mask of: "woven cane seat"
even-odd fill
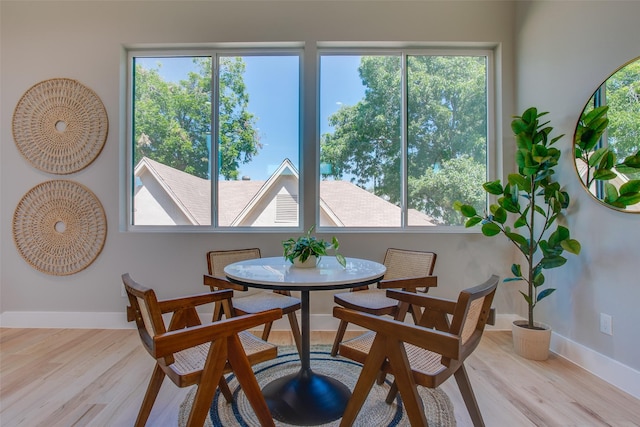
[[[386,297],[386,291],[382,289],[367,289],[362,291],[352,292],[346,292],[334,295],[336,303],[348,308],[357,309],[361,311],[375,313],[387,309],[395,309],[398,303],[396,300]]]
[[[198,371],[202,371],[208,355],[210,343],[206,343],[175,353],[174,356],[175,361],[170,367],[179,375],[187,375]],[[277,346],[262,340],[249,332],[241,331],[238,335],[251,365],[275,358],[277,355]]]
[[[442,357],[440,354],[406,343],[403,343],[411,369],[415,372],[427,375],[435,375],[447,368],[441,363]],[[370,351],[375,335],[373,332],[368,332],[340,344],[340,354],[350,359],[363,363]]]
[[[285,314],[293,310],[294,311],[298,309],[301,304],[299,299],[289,296],[271,292],[260,292],[243,297],[234,298],[233,302],[235,310],[242,313],[249,314],[256,313],[275,308],[281,308]]]

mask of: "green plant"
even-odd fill
[[[315,225],[308,230],[306,234],[295,239],[290,238],[282,242],[284,250],[283,254],[286,259],[293,263],[294,259],[299,258],[300,262],[304,262],[311,256],[321,257],[327,255],[327,250],[334,250],[335,256],[338,262],[344,267],[346,266],[346,260],[344,256],[338,253],[339,245],[338,239],[334,236],[331,243],[312,235]]]
[[[588,190],[595,180],[605,181],[602,202],[617,208],[624,209],[628,206],[640,203],[640,179],[629,180],[620,186],[619,191],[613,184],[606,182],[617,178],[619,174],[633,175],[640,173],[640,149],[633,155],[627,156],[622,162],[617,163],[616,155],[609,146],[596,148],[609,123],[607,116],[609,107],[605,105],[593,109],[588,112],[583,112],[577,124],[575,136],[575,158],[583,161],[587,168],[583,182]]]
[[[489,213],[480,216],[473,206],[457,202],[453,205],[466,219],[466,228],[482,223],[482,233],[486,236],[505,235],[526,258],[525,268],[515,262],[510,269],[514,277],[505,278],[504,282],[523,281],[527,283],[527,292],[520,291],[528,305],[528,328],[534,328],[534,309],[537,303],[554,292],[554,288],[542,289],[545,279],[543,270],[560,267],[566,263],[566,258],[562,257],[563,250],[578,255],[581,248],[579,241],[570,238],[569,229],[560,225],[550,234],[547,241],[543,238],[569,204],[569,196],[552,177],[562,152],[551,146],[564,135],[550,139],[551,126],[545,126],[550,122],[540,123],[538,119],[548,113],[538,113],[537,108],[529,108],[520,116],[515,116],[511,124],[517,144],[516,161],[518,173],[508,174],[508,181],[504,186],[499,180],[483,183],[484,190],[491,195],[498,197],[496,204],[491,204]],[[540,250],[543,256],[537,255]]]

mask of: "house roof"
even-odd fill
[[[347,181],[327,181],[320,181],[321,209],[339,225],[349,227],[365,227],[400,226],[401,211],[399,207]],[[210,189],[211,181],[191,175],[145,157],[139,163],[134,170],[137,177],[146,170],[155,178],[173,201],[195,224],[210,224]],[[286,172],[298,176],[298,172],[287,158],[267,181],[242,180],[226,181],[219,181],[219,200],[224,201],[219,210],[219,224],[225,226],[236,224],[241,220],[243,213],[255,206],[259,198],[267,193],[267,189],[274,181],[275,176]],[[432,226],[436,224],[426,215],[410,208],[409,213],[409,224],[414,225]]]

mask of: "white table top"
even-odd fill
[[[345,268],[340,265],[334,256],[324,256],[315,268],[301,268],[295,267],[283,257],[274,257],[260,258],[237,262],[224,267],[225,274],[231,281],[252,287],[267,289],[294,290],[321,290],[340,289],[373,283],[381,279],[387,268],[382,264],[372,261],[354,258],[346,258],[347,263]]]

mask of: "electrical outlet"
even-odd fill
[[[600,313],[600,332],[601,332],[608,335],[613,335],[612,330],[612,317],[609,315],[604,313]]]

